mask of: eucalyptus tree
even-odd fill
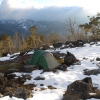
[[[88,16],[89,20],[89,22],[84,24],[79,25],[80,28],[85,31],[85,35],[86,34],[90,33],[88,32],[92,33],[93,36],[99,36],[100,34],[100,13],[96,13],[98,14],[95,16],[91,16],[93,17]]]

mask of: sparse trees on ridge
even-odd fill
[[[92,35],[91,34],[92,38],[96,38],[97,39],[98,38],[99,40],[100,36],[100,12],[99,14],[98,12],[96,16],[91,16],[93,17],[88,16],[89,20],[89,22],[84,24],[79,25],[79,26],[83,31],[84,29],[85,34],[87,35],[91,33]]]

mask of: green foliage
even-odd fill
[[[88,16],[89,20],[89,22],[78,26],[80,27],[80,28],[85,31],[85,34],[88,34],[88,32],[93,33],[91,34],[95,36],[96,35],[100,35],[100,13],[97,13],[97,15],[92,17]]]
[[[4,34],[0,36],[0,41],[5,40],[8,36],[5,32]]]
[[[49,44],[53,44],[59,42],[60,40],[59,36],[55,33],[51,33],[50,35],[49,33],[48,40]]]
[[[11,43],[11,37],[6,34],[4,34],[0,36],[0,56],[1,54],[1,53],[8,52],[10,51]]]
[[[29,29],[29,30],[31,34],[28,36],[26,40],[28,44],[31,44],[27,46],[29,47],[27,48],[37,48],[41,46],[42,45],[41,36],[42,35],[39,35],[37,31],[37,27],[35,26],[34,26]]]

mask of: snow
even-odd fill
[[[91,95],[96,95],[96,93],[88,93]]]
[[[35,51],[32,51],[28,52],[28,54],[33,54],[34,52]]]
[[[11,98],[8,96],[4,96],[6,97],[0,98],[0,100],[23,100],[25,99],[13,97]]]
[[[94,86],[98,87],[99,90],[100,88],[100,74],[96,75],[92,75],[88,76],[83,74],[83,70],[86,69],[98,69],[97,63],[98,65],[99,63],[100,62],[95,60],[97,59],[95,58],[100,57],[100,42],[98,42],[98,47],[97,44],[89,45],[91,44],[85,44],[84,47],[71,48],[63,49],[58,49],[55,51],[60,51],[62,53],[66,53],[66,51],[68,51],[72,53],[80,60],[81,64],[79,65],[73,65],[67,68],[67,71],[56,70],[58,71],[54,73],[52,72],[46,72],[42,73],[42,70],[37,70],[30,72],[32,73],[27,73],[32,77],[31,80],[26,80],[25,85],[28,84],[32,83],[36,84],[36,86],[32,92],[33,92],[33,97],[31,98],[27,98],[27,100],[61,100],[63,98],[63,94],[64,94],[67,88],[67,86],[76,80],[80,80],[86,77],[91,77]],[[0,98],[0,100],[22,100],[24,99],[14,97],[10,98],[9,96],[5,96],[5,97]],[[10,55],[6,57],[2,57],[1,56],[0,61],[6,60],[10,60],[10,57],[13,55]],[[45,80],[35,80],[33,79],[39,76],[45,78]],[[17,72],[15,73],[17,76],[21,76],[23,74],[27,74],[25,73],[21,73]],[[53,89],[51,91],[48,87],[49,85],[54,87],[57,89]],[[92,98],[93,99],[86,99],[89,100],[98,100],[100,99],[96,99]],[[46,50],[49,52],[53,51],[55,50]],[[41,92],[41,88],[45,88],[45,90],[42,90]],[[44,84],[44,86],[40,86],[40,84]],[[34,53],[32,52],[28,53],[30,54]],[[92,95],[95,93],[89,93]],[[83,59],[84,57],[88,59]],[[18,52],[17,54],[19,54]]]
[[[13,59],[17,57],[17,55],[21,54],[19,53],[15,53],[11,55],[9,54],[8,53],[7,57],[0,57],[0,61],[12,60]],[[13,58],[13,56],[14,56],[14,57]]]

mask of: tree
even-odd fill
[[[43,42],[41,40],[41,35],[38,34],[37,27],[35,26],[33,26],[29,28],[30,34],[31,32],[30,36],[27,37],[27,43],[31,45],[28,46],[28,48],[37,48],[43,45]]]
[[[52,44],[59,42],[60,40],[59,36],[55,33],[52,33],[48,35],[48,41],[51,45]]]
[[[6,35],[8,34],[4,34],[0,36],[0,52],[2,53],[11,52],[11,48],[12,42],[11,36]]]
[[[67,37],[71,39],[69,40],[77,40],[79,37],[78,38],[79,34],[78,36],[79,32],[79,27],[78,26],[75,18],[67,18],[66,23],[66,25],[65,30],[71,33],[71,35]]]
[[[15,32],[14,36],[12,38],[12,51],[14,52],[16,52],[20,51],[21,45],[21,41],[19,37],[18,32]]]
[[[43,45],[47,44],[47,40],[45,36],[46,35],[41,34],[43,35],[40,35],[40,40],[41,40]]]
[[[0,36],[0,41],[4,40],[9,36],[5,33]]]
[[[93,36],[99,35],[98,36],[100,35],[100,13],[96,13],[98,14],[95,16],[91,16],[93,17],[88,16],[89,20],[89,22],[84,24],[79,25],[79,27],[85,31],[85,34],[88,34],[88,32],[92,33]]]

